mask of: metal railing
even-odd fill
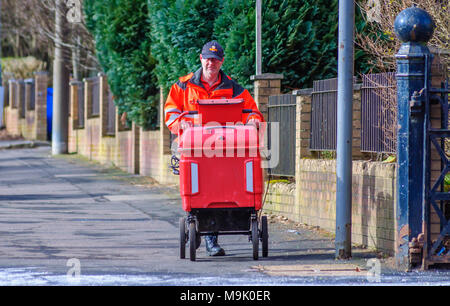
[[[116,114],[115,108],[114,99],[112,92],[108,89],[108,94],[107,99],[108,97],[107,110],[107,132],[106,130],[107,135],[115,135]]]
[[[310,149],[317,151],[329,151],[336,150],[337,122],[337,78],[331,78],[333,79],[318,80],[313,82],[313,88],[311,104],[311,134]]]
[[[78,128],[84,128],[85,112],[85,105],[84,88],[85,90],[84,82],[79,82],[77,88],[77,101],[78,123]]]
[[[396,89],[394,73],[381,73],[377,74],[372,74],[362,75],[361,98],[361,117],[352,119],[361,122],[361,152],[392,153],[396,151],[396,137],[395,133],[396,119]],[[314,81],[313,88],[311,106],[311,134],[310,149],[316,151],[332,151],[336,150],[337,124],[337,78]],[[356,83],[356,77],[353,82]]]
[[[367,152],[388,153],[394,153],[396,150],[396,124],[397,120],[396,116],[397,112],[396,86],[395,73],[390,71],[389,73],[382,73],[362,75],[361,102],[361,151]]]
[[[10,94],[11,104],[11,108],[13,108],[17,109],[19,106],[17,95],[18,91],[17,86],[17,81],[13,79],[12,79],[10,80],[9,81],[9,87],[11,91]]]
[[[34,110],[35,108],[35,83],[34,79],[26,79],[25,82],[25,103],[27,107],[27,110]]]
[[[271,175],[286,176],[295,176],[295,158],[296,136],[296,96],[291,94],[270,96],[268,106],[268,122],[271,122],[268,126],[268,148],[272,151],[271,144],[271,125],[276,122],[279,124],[279,130],[282,135],[278,135],[279,139],[279,161],[277,166],[271,170]]]
[[[101,115],[100,114],[100,82],[99,77],[95,76],[96,77],[91,77],[84,79],[88,87],[87,90],[88,90],[87,94],[88,102],[88,118]]]
[[[3,83],[2,85],[4,89],[3,104],[4,107],[9,106],[9,86],[8,82],[3,81]]]
[[[15,97],[17,101],[16,100],[16,105],[19,105],[19,118],[25,118],[26,109],[25,100],[25,82],[22,80],[17,80],[16,83],[16,89],[17,89],[16,93],[17,93]]]

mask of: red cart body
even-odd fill
[[[246,110],[242,108],[243,100],[198,100],[198,112],[191,111],[183,113],[180,118],[187,115],[194,120],[195,125],[179,132],[179,147],[180,157],[179,161],[180,191],[183,210],[187,212],[189,216],[180,218],[180,258],[185,258],[185,243],[189,241],[191,261],[195,261],[200,235],[218,235],[241,234],[248,235],[253,245],[253,258],[258,260],[258,245],[260,238],[263,244],[263,257],[267,256],[268,244],[267,217],[257,213],[262,209],[263,176],[259,149],[262,145],[259,130],[253,125],[245,125],[240,122],[254,112],[261,114],[254,110]],[[257,215],[261,216],[260,223]]]
[[[203,126],[189,128],[183,133],[180,145],[181,156],[180,161],[180,190],[183,209],[188,212],[193,208],[222,208],[253,207],[256,211],[261,209],[262,201],[263,179],[261,165],[261,159],[258,148],[258,132],[254,126],[236,125],[238,126]]]
[[[183,132],[180,138],[179,150],[181,154],[180,163],[180,191],[183,209],[188,212],[195,208],[226,208],[251,207],[260,211],[262,204],[262,198],[263,180],[259,147],[258,130],[252,125],[244,125],[239,122],[242,118],[242,100],[199,100],[198,122],[203,125],[189,128]]]

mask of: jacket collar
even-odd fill
[[[231,81],[225,73],[221,70],[218,72],[220,73],[221,81],[219,85],[217,86],[215,90],[222,89],[228,89],[232,88],[232,83]],[[194,74],[192,78],[191,78],[189,82],[193,84],[202,88],[204,88],[204,87],[201,81],[202,70],[201,66]]]

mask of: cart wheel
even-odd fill
[[[180,259],[184,259],[185,257],[185,252],[186,240],[187,236],[186,233],[186,225],[185,223],[186,219],[185,217],[181,217],[179,220],[180,239]]]
[[[262,251],[262,255],[263,257],[267,257],[268,255],[268,227],[267,216],[262,216],[261,221],[261,229]]]
[[[251,235],[253,247],[253,258],[254,260],[258,260],[259,243],[258,226],[258,222],[257,218],[251,220]]]
[[[196,249],[198,249],[200,247],[201,243],[201,236],[198,232],[196,235]]]
[[[195,222],[190,222],[189,227],[189,239],[190,255],[190,259],[191,261],[195,261],[196,259],[196,224]]]

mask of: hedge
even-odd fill
[[[213,0],[84,0],[84,6],[87,26],[94,36],[99,59],[106,74],[120,112],[127,111],[132,120],[147,128],[154,128],[156,124],[158,93],[158,87],[162,86],[166,92],[179,77],[196,70],[200,65],[199,54],[204,43],[214,39],[219,41],[225,50],[224,71],[248,89],[252,89],[250,78],[255,72],[255,0],[229,0],[225,1]],[[338,0],[264,0],[262,11],[262,48],[263,72],[282,73],[285,77],[282,84],[285,91],[290,89],[311,87],[314,80],[336,77],[337,65]],[[355,54],[355,73],[365,73],[371,68],[366,54],[357,48]],[[356,16],[356,30],[362,33],[365,29],[365,23],[357,7]]]

